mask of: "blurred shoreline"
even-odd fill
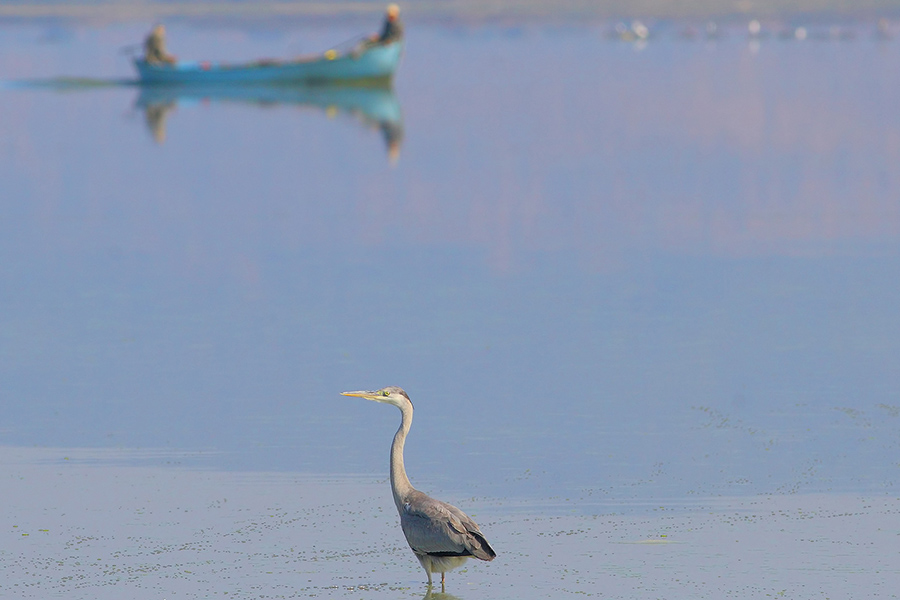
[[[694,19],[803,18],[815,20],[867,20],[900,15],[900,0],[860,0],[851,4],[840,0],[687,0],[680,2],[661,0],[410,0],[401,4],[406,18],[417,21],[482,22],[539,22],[563,23],[630,18],[659,19]],[[0,5],[0,20],[33,20],[54,19],[111,22],[164,19],[225,18],[260,20],[283,19],[350,19],[368,17],[382,12],[388,0],[308,1],[296,0],[255,2],[244,0],[186,0],[167,2],[155,0],[49,0],[24,2],[14,0]]]

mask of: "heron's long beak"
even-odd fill
[[[347,392],[342,392],[341,395],[355,397],[359,397],[364,398],[370,400],[377,400],[381,397],[377,395],[375,391],[349,391]]]

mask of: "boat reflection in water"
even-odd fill
[[[179,103],[187,104],[215,102],[240,103],[268,106],[281,104],[322,108],[330,117],[338,111],[352,115],[368,128],[379,130],[383,135],[389,158],[393,164],[398,159],[403,136],[403,126],[400,105],[390,84],[371,85],[367,86],[314,84],[229,85],[225,84],[205,85],[147,85],[142,87],[134,106],[143,110],[148,128],[157,144],[166,142],[166,118]]]

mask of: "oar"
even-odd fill
[[[368,38],[370,36],[362,35],[363,36],[357,35],[349,39],[336,45],[332,46],[332,50],[336,51],[345,47],[354,46],[360,42]]]

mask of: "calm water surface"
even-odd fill
[[[753,46],[738,32],[714,43],[662,36],[643,47],[606,40],[604,27],[410,26],[407,52],[394,89],[163,94],[116,83],[133,77],[120,47],[140,39],[147,25],[79,26],[0,24],[0,467],[11,501],[0,544],[1,595],[83,597],[418,597],[423,576],[400,536],[384,479],[396,410],[337,395],[342,390],[401,385],[417,405],[406,463],[415,484],[473,512],[502,556],[450,577],[455,597],[762,597],[769,594],[893,597],[899,587],[900,439],[900,43],[870,40],[787,42],[772,38]],[[368,25],[291,23],[268,29],[173,23],[168,45],[183,58],[236,60],[321,50]],[[88,86],[50,79],[63,76],[100,79]]]

